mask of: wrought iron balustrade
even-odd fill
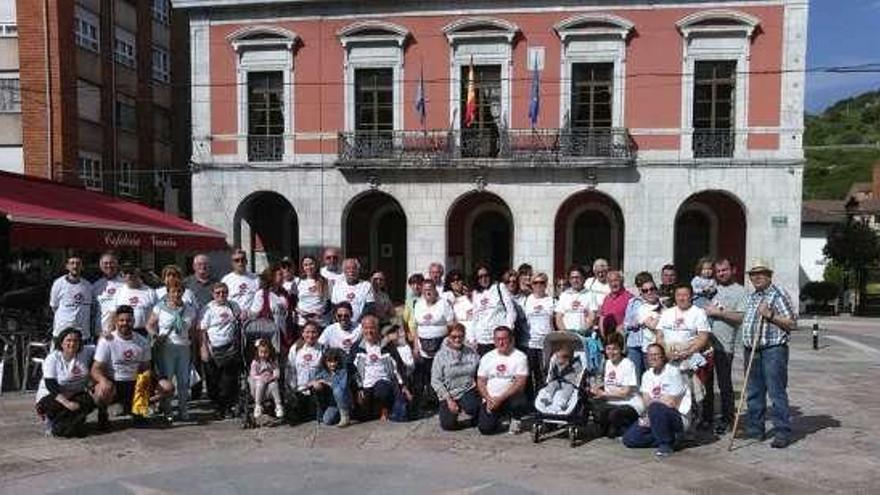
[[[728,158],[733,157],[735,146],[735,133],[733,129],[694,129],[692,139],[693,158]]]
[[[634,162],[636,149],[635,144],[627,130],[622,128],[594,129],[569,128],[561,129],[491,129],[478,129],[405,131],[391,131],[374,133],[352,132],[339,133],[338,166],[354,168],[385,167],[419,167],[435,164],[447,164],[460,167],[483,166],[515,167],[542,164],[557,164],[561,166],[576,166],[581,163],[594,166],[611,165],[623,165]]]
[[[247,154],[249,162],[269,162],[282,161],[284,154],[284,137],[281,135],[247,135]]]

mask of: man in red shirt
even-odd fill
[[[623,286],[623,277],[621,272],[616,270],[608,273],[607,278],[607,282],[609,286],[610,292],[605,298],[599,310],[599,327],[603,340],[606,340],[608,335],[615,331],[625,336],[624,323],[625,314],[628,303],[632,296]]]

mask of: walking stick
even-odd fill
[[[755,333],[752,342],[751,351],[747,365],[744,382],[741,395],[739,399],[736,414],[734,419],[728,451],[732,451],[735,437],[738,429],[739,421],[745,401],[750,376],[750,372],[753,362],[754,356],[759,338],[762,336],[765,328],[764,322],[762,322],[760,326],[760,331]]]

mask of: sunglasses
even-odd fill
[[[233,262],[245,262],[246,260],[246,258],[242,257],[237,257],[232,259]]]
[[[460,334],[450,334],[449,337],[450,339],[455,340],[460,340],[464,339],[464,335]]]
[[[337,256],[325,256],[324,259],[327,260],[337,260],[340,258]]]
[[[639,290],[644,293],[653,293],[657,292],[657,288],[655,287],[651,287],[647,288],[643,288]]]
[[[547,285],[547,281],[543,280],[533,280],[531,283],[534,285]]]

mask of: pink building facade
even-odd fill
[[[496,271],[525,262],[559,277],[567,265],[605,257],[630,276],[673,262],[687,275],[698,256],[728,256],[740,267],[753,257],[770,258],[782,282],[796,291],[801,197],[804,70],[807,0],[655,2],[602,1],[346,2],[179,0],[173,6],[190,10],[192,67],[193,213],[195,221],[226,231],[231,242],[250,250],[263,262],[336,244],[371,268],[386,270],[399,294],[404,277],[436,260],[469,272],[475,262],[487,261]]]

